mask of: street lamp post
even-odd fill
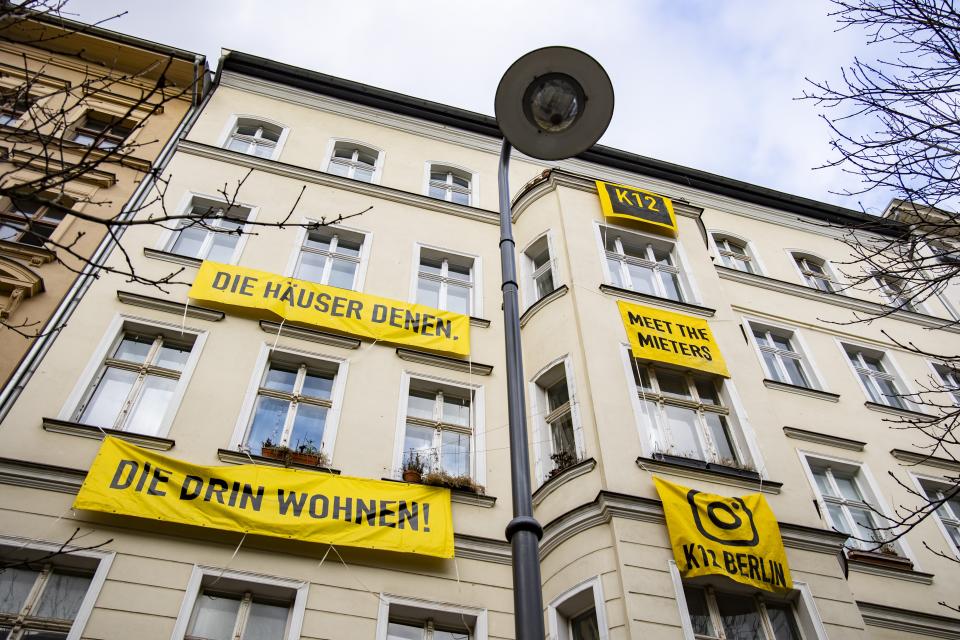
[[[506,538],[511,543],[514,591],[515,626],[517,640],[544,640],[542,592],[538,544],[544,530],[533,515],[520,336],[518,291],[508,172],[512,146],[532,157],[548,160],[559,160],[573,156],[591,147],[603,134],[612,116],[614,102],[612,85],[605,71],[594,59],[580,51],[565,47],[548,47],[530,52],[513,63],[501,80],[496,93],[495,112],[503,136],[498,175],[500,218],[500,247],[506,359],[513,518],[505,529]]]

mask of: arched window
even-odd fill
[[[335,142],[326,169],[328,173],[366,182],[374,182],[381,155],[378,150],[353,142],[340,140]]]
[[[238,118],[225,147],[234,151],[265,158],[273,158],[284,130],[281,126],[250,118]]]
[[[465,170],[441,164],[431,164],[429,170],[428,195],[433,198],[470,206],[473,200],[473,174]]]
[[[729,235],[717,232],[712,234],[713,239],[723,266],[748,273],[760,273],[759,266],[754,258],[747,242]]]
[[[808,286],[827,292],[834,292],[837,288],[837,283],[828,265],[826,260],[817,257],[809,254],[799,253],[793,253],[792,256],[796,265]]]

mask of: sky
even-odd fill
[[[835,81],[855,56],[875,57],[861,31],[837,29],[828,0],[777,1],[733,0],[602,0],[502,1],[270,0],[165,0],[161,1],[70,0],[64,15],[90,23],[127,11],[102,27],[204,54],[213,68],[222,48],[236,50],[492,116],[494,95],[501,75],[520,55],[542,46],[563,45],[579,48],[596,58],[610,74],[616,97],[614,117],[600,144],[878,215],[890,199],[882,194],[854,197],[836,194],[857,187],[856,178],[838,169],[814,169],[832,159],[829,131],[812,101],[798,99],[809,86],[804,78]]]

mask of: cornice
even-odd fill
[[[704,467],[700,468],[651,458],[638,457],[636,462],[639,467],[649,472],[654,472],[691,479],[703,482],[708,482],[741,488],[769,494],[780,494],[783,483],[763,478],[757,473],[755,478],[737,475],[728,471]]]
[[[46,417],[42,419],[42,427],[45,431],[99,440],[103,440],[107,436],[112,436],[127,441],[144,448],[166,451],[172,449],[175,445],[175,441],[171,439],[122,431],[51,418]]]
[[[831,402],[839,402],[840,395],[822,390],[785,383],[770,379],[763,379],[764,386],[770,389],[793,393]]]
[[[646,294],[607,284],[601,284],[599,288],[602,293],[619,298],[624,298],[645,304],[649,304],[670,309],[682,313],[692,314],[708,318],[712,318],[716,314],[714,309],[691,303],[676,301],[666,298]]]
[[[361,339],[337,335],[310,328],[301,327],[294,325],[266,320],[260,320],[259,325],[262,331],[272,335],[280,335],[346,349],[356,349],[361,345]]]
[[[396,353],[399,358],[407,361],[454,370],[466,373],[486,376],[491,374],[493,369],[492,365],[478,363],[471,360],[463,360],[408,348],[397,348]]]
[[[125,304],[151,309],[175,315],[179,317],[185,316],[214,322],[222,320],[225,316],[223,312],[199,306],[186,304],[169,300],[126,291],[118,290],[117,295],[118,300]]]
[[[855,601],[866,625],[906,632],[910,634],[926,635],[945,640],[960,640],[960,619],[898,608],[885,605],[859,601]]]
[[[455,555],[459,557],[507,565],[512,565],[512,552],[510,544],[504,541],[463,534],[454,534]]]
[[[423,210],[430,210],[495,225],[499,224],[498,214],[490,211],[438,200],[424,195],[351,179],[326,173],[321,171],[252,156],[188,140],[183,140],[178,143],[178,151],[191,155],[252,169],[295,180],[355,193],[366,196],[395,202]]]
[[[564,469],[555,475],[547,479],[541,486],[536,489],[532,495],[532,502],[535,507],[540,505],[546,498],[568,482],[578,477],[589,474],[597,465],[595,458],[588,458],[579,462]]]
[[[70,468],[6,458],[0,458],[0,483],[73,494],[78,492],[86,476],[86,471]]]
[[[719,278],[759,287],[776,292],[817,301],[876,317],[887,317],[911,323],[927,328],[938,329],[960,334],[960,326],[952,325],[950,320],[902,310],[892,310],[887,306],[842,295],[838,293],[831,293],[794,283],[740,271],[719,265],[714,265]]]
[[[960,462],[944,458],[932,456],[923,453],[894,448],[890,452],[891,456],[900,461],[912,466],[915,465],[924,465],[938,468],[953,472],[960,472]]]
[[[848,559],[848,566],[850,571],[865,574],[928,585],[933,584],[934,574],[917,571],[913,569],[887,566],[873,562]]]
[[[56,253],[44,248],[6,240],[0,240],[0,256],[24,260],[30,263],[32,266],[37,267],[53,262],[56,258]]]
[[[823,433],[788,426],[784,426],[783,431],[786,436],[795,439],[822,444],[853,451],[863,451],[866,445],[864,442]]]
[[[553,291],[542,297],[524,311],[519,320],[520,327],[522,328],[529,322],[530,318],[540,310],[551,302],[561,297],[567,293],[570,288],[565,284],[563,284],[553,290]]]

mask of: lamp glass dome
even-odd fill
[[[576,80],[565,74],[556,73],[542,76],[529,85],[524,97],[524,111],[530,121],[542,131],[549,133],[559,133],[574,125],[582,114],[585,107],[583,89]]]

